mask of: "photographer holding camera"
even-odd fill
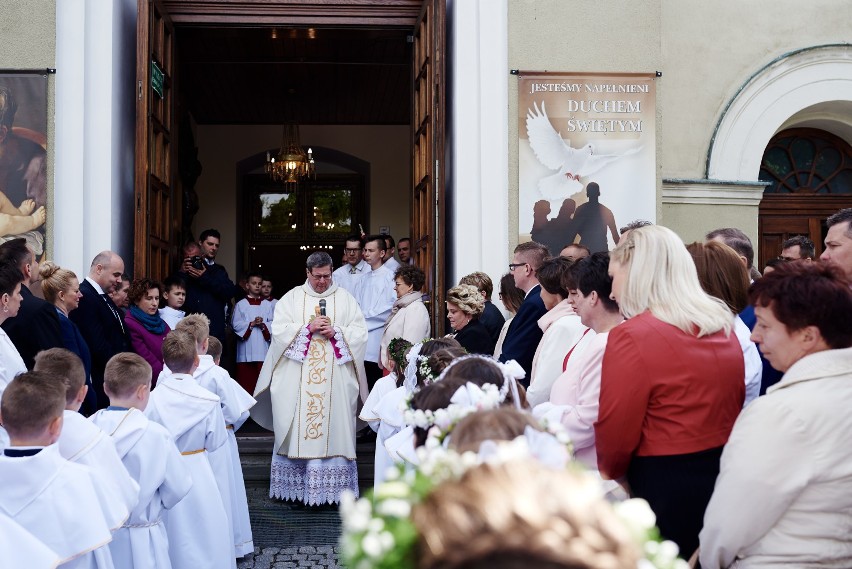
[[[198,242],[188,242],[183,249],[183,261],[177,274],[186,281],[186,301],[182,309],[188,314],[197,313],[206,315],[210,321],[210,334],[216,337],[224,344],[226,337],[225,329],[227,308],[238,290],[235,284],[229,279],[226,269],[221,265],[214,263],[220,242],[220,234],[215,228],[202,231]]]

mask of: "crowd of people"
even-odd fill
[[[274,433],[270,496],[315,505],[341,503],[343,557],[352,567],[684,567],[687,559],[703,568],[851,565],[852,545],[844,522],[852,513],[852,455],[843,440],[852,390],[852,208],[828,217],[824,252],[818,261],[811,241],[797,236],[784,243],[777,262],[762,275],[755,270],[753,245],[743,231],[724,227],[689,245],[665,227],[639,221],[622,229],[615,250],[596,252],[568,243],[557,258],[536,241],[518,244],[497,292],[509,319],[491,301],[494,285],[482,271],[465,276],[445,294],[450,334],[435,338],[423,292],[428,276],[407,256],[395,259],[393,238],[382,234],[347,238],[342,267],[323,251],[308,255],[305,282],[275,299],[263,274],[249,273],[238,288],[215,261],[220,235],[210,231],[185,247],[183,265],[166,283],[125,277],[123,259],[109,250],[96,256],[85,280],[51,262],[40,264],[24,239],[0,244],[0,531],[15,565],[86,567],[229,567],[254,549],[235,432],[249,417]],[[355,447],[375,432],[375,489],[360,501]],[[236,380],[220,365],[222,333],[230,326],[239,342]],[[224,307],[239,287],[244,297],[228,311]]]

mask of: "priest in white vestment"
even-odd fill
[[[366,387],[363,374],[363,361],[367,338],[367,331],[363,315],[352,295],[332,282],[332,259],[326,252],[315,252],[308,257],[306,283],[289,291],[277,304],[272,327],[272,342],[263,366],[254,395],[258,402],[251,411],[252,418],[263,427],[274,430],[275,436],[271,474],[270,496],[290,500],[298,500],[310,505],[339,502],[342,491],[347,489],[358,493],[355,435],[356,407],[360,389]]]

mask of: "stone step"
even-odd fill
[[[274,437],[266,433],[237,434],[237,441],[245,483],[253,485],[269,484],[272,452],[274,441]],[[363,489],[372,487],[374,476],[375,440],[356,443],[356,453],[358,466],[359,486]]]

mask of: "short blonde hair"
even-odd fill
[[[41,284],[43,296],[48,303],[55,304],[60,292],[64,292],[70,289],[72,284],[72,280],[78,280],[76,274],[68,269],[64,269],[48,260],[47,262],[41,264],[39,271],[42,280]]]
[[[485,272],[477,271],[465,276],[460,279],[459,284],[466,284],[475,286],[480,292],[485,294],[486,300],[490,300],[493,292],[493,283],[490,277]]]
[[[152,369],[149,363],[142,357],[134,353],[126,352],[114,355],[107,363],[104,372],[104,386],[108,396],[122,398],[130,395],[141,385],[150,385],[152,381]]]
[[[680,238],[670,229],[655,224],[630,231],[610,254],[610,263],[616,263],[628,269],[618,302],[622,314],[629,319],[648,310],[658,319],[674,326],[686,333],[700,337],[724,330],[726,334],[730,333],[733,323],[731,312],[724,302],[707,294],[701,287],[695,264]]]
[[[530,567],[577,569],[635,569],[642,553],[628,529],[601,495],[596,482],[591,476],[576,471],[550,469],[534,461],[517,461],[480,465],[469,470],[459,479],[442,483],[412,509],[412,520],[419,533],[417,569],[519,569]]]
[[[454,304],[464,313],[473,317],[478,317],[484,312],[485,301],[476,286],[468,284],[461,284],[451,288],[447,293],[446,302]]]
[[[214,336],[209,336],[208,341],[208,346],[207,355],[209,355],[215,360],[220,358],[223,352],[223,347],[221,342]]]
[[[12,438],[32,436],[40,433],[57,417],[62,415],[66,406],[66,388],[63,382],[59,381],[49,373],[36,371],[19,374],[7,386],[0,401],[0,413],[4,427]]]
[[[66,393],[66,405],[72,403],[86,381],[86,371],[82,361],[78,355],[64,348],[50,348],[36,354],[33,371],[43,372],[56,379],[61,379],[65,387]]]
[[[163,342],[162,349],[164,362],[173,373],[190,373],[198,355],[197,348],[197,343],[194,337],[188,332],[184,330],[176,330],[169,333]]]
[[[487,440],[500,441],[511,441],[524,434],[526,427],[531,427],[536,430],[542,430],[539,424],[531,414],[505,405],[496,409],[484,410],[473,413],[462,419],[453,430],[449,442],[449,447],[459,452],[478,452],[482,443]]]
[[[196,344],[200,347],[203,342],[209,338],[209,320],[207,316],[203,314],[190,314],[181,319],[176,326],[175,330],[183,331],[188,333],[195,338]]]

